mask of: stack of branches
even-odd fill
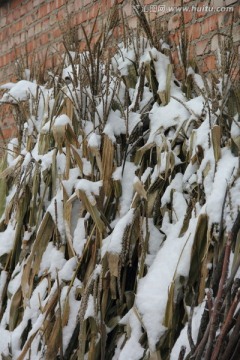
[[[0,101],[14,105],[19,126],[19,137],[11,141],[1,164],[0,187],[0,253],[1,275],[0,298],[0,328],[5,340],[0,346],[2,359],[102,359],[162,359],[175,358],[233,359],[239,348],[239,249],[240,245],[239,228],[239,167],[240,131],[236,108],[239,104],[239,90],[231,86],[231,66],[227,64],[222,78],[206,80],[189,68],[187,77],[192,87],[187,96],[181,83],[175,79],[169,58],[154,46],[149,24],[145,32],[149,38],[142,37],[138,31],[136,37],[125,37],[123,43],[116,45],[116,55],[106,55],[113,23],[111,16],[109,24],[94,46],[86,35],[87,50],[80,54],[72,51],[65,40],[66,55],[59,73],[50,74],[50,81],[45,87],[23,79],[11,88]],[[237,101],[232,102],[231,93]],[[195,324],[200,315],[200,324]]]

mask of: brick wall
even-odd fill
[[[67,13],[69,17],[71,26],[75,28],[82,48],[83,46],[81,24],[86,26],[88,32],[99,10],[100,15],[95,28],[96,35],[99,31],[102,23],[106,18],[106,13],[114,4],[115,0],[68,0],[66,6],[66,0],[0,0],[0,84],[8,81],[15,80],[14,64],[16,60],[28,54],[28,61],[43,61],[47,50],[46,65],[50,67],[57,62],[58,52],[62,50],[62,35],[66,28]],[[240,8],[238,0],[224,0],[198,1],[184,0],[184,22],[190,44],[189,49],[189,56],[198,59],[198,63],[204,72],[213,71],[216,66],[216,60],[215,53],[218,48],[218,39],[217,32],[227,34],[233,24],[233,37],[235,46],[239,48],[240,40]],[[177,74],[180,78],[182,70],[178,51],[180,28],[180,12],[181,0],[156,1],[150,0],[142,0],[143,8],[150,20],[155,20],[171,45],[171,53]],[[129,25],[135,28],[137,22],[133,14],[131,0],[116,0],[128,18]],[[2,118],[0,113],[0,127],[6,138],[13,136],[11,116]],[[212,11],[211,7],[217,10]]]

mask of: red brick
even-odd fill
[[[218,27],[218,15],[215,14],[205,19],[202,25],[202,34],[206,34],[211,32],[212,31],[216,30]]]
[[[209,41],[207,38],[206,40],[198,41],[195,45],[195,51],[196,55],[202,55],[208,53],[209,53],[210,50]]]
[[[59,27],[55,29],[54,29],[53,33],[53,37],[56,38],[60,38],[58,37],[62,36],[62,32],[60,28]]]
[[[33,0],[33,7],[37,7],[46,0]]]
[[[19,11],[17,10],[13,11],[12,12],[12,16],[14,21],[18,20],[20,16]]]
[[[30,15],[26,15],[28,16],[25,16],[24,20],[25,26],[30,26],[32,23],[32,17]]]
[[[41,26],[42,32],[49,31],[50,31],[49,26],[49,18],[47,18],[41,22]]]
[[[91,19],[95,19],[98,14],[100,10],[98,3],[95,3],[91,8],[88,14],[88,17],[89,21]]]
[[[205,72],[216,69],[216,57],[214,55],[210,55],[208,56],[204,59],[204,63],[203,70]]]
[[[39,34],[42,30],[42,25],[39,21],[35,26],[34,28],[35,30],[35,34]]]
[[[186,24],[192,21],[193,16],[193,12],[189,11],[185,11],[184,13],[183,11],[184,23]]]
[[[31,41],[27,43],[27,51],[28,53],[32,53],[35,48],[34,43],[34,41]]]
[[[45,45],[49,43],[49,39],[51,35],[48,31],[47,33],[45,33],[41,34],[40,39],[40,43],[41,45]]]
[[[21,43],[26,42],[27,35],[26,32],[22,32],[20,35],[20,41]]]
[[[22,17],[26,14],[27,10],[27,5],[25,4],[21,4],[19,11],[20,11],[20,17]]]
[[[206,14],[206,1],[202,2],[197,2],[192,5],[192,9],[193,8],[196,15],[196,18],[200,18],[205,16]]]
[[[6,27],[7,19],[6,17],[2,17],[1,19],[0,17],[0,28],[3,28],[5,25]]]
[[[2,17],[6,16],[9,12],[9,2],[6,2],[2,4],[0,8],[0,17]]]
[[[56,16],[57,15],[53,14],[51,16],[50,14],[49,21],[49,25],[51,26],[55,24],[56,24]]]
[[[13,12],[12,12],[8,13],[8,15],[6,17],[6,21],[7,25],[11,24],[11,26],[14,20],[13,17]]]
[[[28,29],[28,33],[27,33],[29,38],[33,36],[35,32],[34,31],[34,27],[33,26],[29,28]]]
[[[59,8],[65,4],[67,2],[64,0],[55,0],[55,2],[54,3],[56,8]]]
[[[194,40],[199,38],[201,34],[201,24],[199,23],[194,23],[196,24],[191,24],[190,26],[186,28],[186,32],[189,40]]]
[[[16,128],[12,127],[7,127],[9,128],[2,128],[3,137],[6,141],[7,140],[13,137],[14,135],[15,133],[16,135]]]
[[[17,21],[19,22],[15,23],[15,27],[14,32],[18,32],[22,30],[23,26],[22,21]]]
[[[45,4],[41,6],[38,10],[38,16],[40,19],[44,17],[48,14],[48,4]]]
[[[60,21],[65,18],[66,12],[66,10],[64,9],[60,9],[59,11],[58,9],[57,16],[57,20]]]
[[[12,0],[10,3],[10,4],[11,9],[15,9],[18,5],[19,7],[19,1],[17,0]]]

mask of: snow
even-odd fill
[[[79,190],[84,191],[89,200],[92,205],[95,205],[96,201],[93,195],[92,194],[96,195],[97,196],[99,195],[100,187],[102,187],[103,183],[102,181],[93,182],[85,179],[80,179],[76,186],[76,190]]]
[[[126,125],[124,119],[121,118],[121,114],[119,110],[114,111],[112,110],[111,109],[108,120],[106,124],[103,132],[110,138],[113,143],[115,143],[116,139],[116,136],[127,133],[126,132]]]
[[[5,328],[0,327],[0,353],[6,356],[8,355],[8,348],[11,341],[11,336],[9,331],[4,329]]]
[[[94,299],[92,295],[90,295],[88,299],[88,302],[86,311],[84,317],[85,320],[89,318],[90,317],[94,317],[95,313],[94,308]]]
[[[152,171],[152,168],[151,167],[147,167],[147,169],[146,169],[141,177],[142,184],[143,183],[145,183],[150,175]]]
[[[0,89],[7,90],[11,90],[16,84],[17,83],[10,82],[8,83],[7,83],[0,85]]]
[[[87,158],[82,158],[83,166],[83,173],[84,175],[89,176],[91,174],[92,168],[91,162],[86,159]]]
[[[131,329],[131,335],[130,339],[128,339],[121,352],[118,358],[119,360],[123,360],[127,359],[132,360],[137,360],[142,358],[144,352],[144,348],[140,345],[139,340],[142,334],[141,325],[140,321],[139,320],[133,310],[130,310],[130,314],[128,315],[128,319],[127,323],[128,323]],[[124,319],[122,319],[121,324],[124,324]]]
[[[20,80],[20,81],[16,83],[13,86],[13,83],[9,86],[10,90],[6,93],[5,93],[0,101],[0,102],[4,103],[5,102],[16,103],[20,101],[24,101],[28,100],[30,96],[36,97],[37,95],[37,91],[38,85],[35,83],[25,80]],[[39,88],[43,89],[42,87]]]
[[[183,189],[182,186],[183,175],[181,173],[177,173],[173,179],[172,180],[170,184],[166,189],[161,199],[161,205],[163,206],[170,202],[170,198],[171,192],[173,189],[181,193]]]
[[[62,279],[64,281],[70,281],[72,279],[72,275],[75,269],[76,269],[77,263],[77,259],[74,257],[72,257],[66,262],[58,273],[59,279]]]
[[[101,142],[100,136],[95,133],[92,133],[89,137],[88,142],[88,146],[93,148],[97,148],[97,150],[100,146]]]
[[[61,115],[57,117],[56,118],[54,122],[54,127],[65,126],[68,124],[71,124],[71,122],[68,116],[64,114]]]
[[[8,284],[8,291],[11,296],[16,292],[19,287],[20,282],[21,284],[21,280],[22,272],[20,268],[19,271],[16,275],[16,271],[12,276],[12,278]]]
[[[221,211],[228,183],[229,182],[234,170],[238,169],[238,159],[231,154],[228,149],[223,149],[221,158],[218,162],[217,171],[215,175],[213,184],[212,185],[211,194],[209,190],[209,196],[207,200],[206,211],[209,216],[210,223],[219,223],[221,216]],[[216,211],[217,208],[220,211]]]
[[[9,223],[6,230],[4,232],[0,232],[0,256],[10,253],[10,252],[12,249],[14,242],[15,234],[15,230],[13,225],[10,221]]]
[[[190,256],[192,243],[194,235],[194,227],[197,221],[196,219],[190,219],[189,229],[182,238],[178,237],[182,225],[184,214],[183,212],[181,219],[176,224],[172,225],[164,242],[146,276],[138,281],[138,290],[136,296],[136,306],[141,315],[144,326],[147,331],[149,346],[151,351],[155,351],[155,346],[160,336],[163,335],[166,329],[163,324],[168,296],[169,287],[176,276],[187,276],[190,265]]]
[[[154,142],[157,134],[161,131],[163,132],[167,129],[181,124],[189,117],[189,113],[184,106],[175,99],[171,98],[169,102],[166,106],[160,106],[155,103],[149,115],[150,119],[150,134],[148,139],[147,144]]]
[[[85,231],[84,220],[83,218],[79,218],[74,232],[73,241],[73,247],[79,257],[81,257],[86,240]]]
[[[68,321],[67,325],[65,326],[64,327],[62,332],[63,336],[62,335],[63,341],[63,351],[65,351],[71,339],[71,337],[78,319],[78,314],[80,306],[80,301],[76,300],[75,297],[75,292],[76,288],[74,285],[73,287],[70,291],[69,296],[69,309],[70,309]]]
[[[122,249],[122,239],[126,228],[132,221],[134,213],[134,209],[130,209],[124,216],[119,219],[112,233],[106,238],[103,241],[101,252],[102,258],[108,252],[120,254]]]
[[[42,276],[43,274],[48,273],[50,274],[52,279],[55,279],[57,274],[57,270],[58,270],[62,269],[66,262],[65,258],[64,257],[64,253],[56,248],[53,244],[54,243],[50,242],[47,247],[42,257],[42,261],[41,262],[39,271],[38,276]]]
[[[149,237],[148,248],[148,252],[146,256],[145,263],[149,268],[152,264],[157,254],[164,239],[164,236],[155,226],[152,218],[148,218]],[[146,237],[146,228],[144,227],[144,237]],[[145,221],[144,225],[145,225],[146,221],[146,218]]]
[[[120,217],[124,216],[128,210],[131,204],[133,193],[133,181],[135,177],[135,172],[137,168],[136,165],[135,165],[131,162],[126,161],[125,164],[124,171],[122,175],[122,194],[120,200]],[[115,176],[116,178],[116,173]]]
[[[69,170],[69,179],[67,180],[63,180],[62,183],[64,187],[67,192],[69,197],[72,195],[73,191],[74,188],[75,190],[75,185],[77,184],[79,180],[80,172],[79,168],[74,168]]]
[[[134,129],[141,121],[141,115],[135,112],[131,111],[130,113],[129,111],[128,124],[128,130],[129,136],[131,135]]]

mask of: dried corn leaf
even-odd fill
[[[221,127],[218,125],[214,125],[211,131],[212,137],[213,149],[215,161],[217,163],[221,156]]]
[[[57,354],[62,342],[62,323],[59,310],[58,310],[56,314],[55,313],[56,319],[53,328],[49,337],[47,338],[46,339],[47,350],[46,351],[46,360],[52,360],[55,356]]]
[[[39,228],[32,250],[25,265],[23,270],[23,274],[21,280],[21,284],[24,301],[25,306],[27,301],[29,299],[32,292],[34,279],[38,273],[43,253],[44,253],[48,244],[52,237],[53,232],[55,227],[55,224],[50,214],[47,212],[44,217]]]
[[[114,253],[108,253],[107,256],[108,260],[108,264],[111,275],[115,277],[118,277],[119,260],[119,255]]]
[[[139,149],[137,150],[136,155],[134,161],[134,162],[136,165],[140,164],[141,161],[143,156],[147,150],[149,150],[155,146],[155,144],[153,143],[147,143],[147,144],[143,146]]]
[[[144,186],[140,180],[139,180],[135,182],[134,181],[133,187],[136,192],[143,198],[146,200],[147,198],[147,193],[145,189],[144,190]]]
[[[77,190],[76,193],[79,198],[80,199],[81,199],[86,210],[89,212],[93,219],[95,224],[97,227],[100,233],[103,233],[105,229],[105,225],[101,218],[101,214],[97,208],[96,202],[95,204],[91,204],[91,203],[86,195],[83,191],[79,190]]]
[[[137,79],[136,66],[134,64],[130,64],[127,69],[128,73],[126,76],[123,76],[124,79],[127,87],[129,90],[130,88],[135,89],[135,87],[137,83]]]
[[[19,320],[20,308],[21,308],[22,294],[21,286],[20,285],[17,291],[16,291],[12,297],[11,302],[9,316],[9,330],[12,331],[15,329]]]
[[[80,173],[82,176],[83,172],[83,163],[81,158],[76,148],[72,145],[70,145],[72,152],[74,158],[76,163],[78,166],[80,170]]]
[[[103,187],[105,194],[108,195],[110,194],[111,190],[112,177],[113,169],[114,161],[113,163],[114,155],[114,147],[112,142],[110,138],[106,135],[104,135],[103,143],[102,158],[102,163]]]
[[[76,194],[75,194],[70,198],[68,198],[68,195],[64,186],[63,187],[63,215],[65,227],[67,242],[69,258],[75,256],[75,252],[73,246],[73,240],[71,232],[71,227],[72,209],[72,204],[77,198]]]
[[[150,63],[148,62],[145,63],[145,72],[147,79],[149,83],[149,85],[153,93],[155,99],[159,95],[157,94],[158,88],[158,82],[156,76],[154,65],[154,61],[151,60]]]
[[[113,183],[114,191],[114,195],[116,198],[120,198],[122,194],[122,188],[121,181],[119,180],[114,180]]]
[[[189,289],[190,289],[195,286],[198,281],[201,270],[206,252],[207,243],[208,217],[206,214],[200,214],[198,218],[198,220],[195,232],[192,249],[190,266],[188,283]]]
[[[70,124],[68,124],[66,125],[65,134],[66,138],[69,143],[73,145],[77,148],[79,148],[79,143],[77,137],[72,128]]]
[[[95,157],[98,168],[100,173],[100,177],[103,178],[104,174],[103,176],[103,168],[100,152],[98,148],[94,147],[89,147],[90,150],[93,156]]]
[[[23,226],[24,220],[25,215],[28,210],[28,206],[30,201],[31,195],[29,189],[26,187],[24,194],[19,200],[17,212],[16,216],[17,222],[14,241],[14,245],[12,250],[11,259],[11,268],[14,268],[18,262],[21,251],[22,241]]]
[[[55,142],[60,153],[62,153],[62,150],[63,144],[66,138],[66,125],[63,125],[59,126],[53,126],[52,130]]]

